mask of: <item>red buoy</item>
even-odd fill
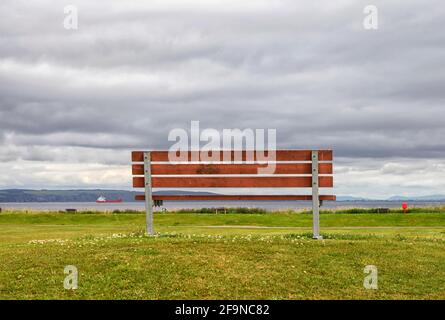
[[[402,210],[403,208],[404,213],[407,213],[408,208],[408,204],[407,203],[403,203],[402,206]]]

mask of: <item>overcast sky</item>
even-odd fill
[[[248,0],[159,1],[77,0],[63,1],[27,0],[1,0],[0,5],[0,188],[130,188],[130,150],[168,148],[172,143],[167,140],[169,131],[175,128],[190,128],[190,120],[199,120],[202,128],[276,129],[278,148],[331,148],[335,150],[336,194],[376,197],[388,197],[395,194],[408,195],[445,194],[445,7],[442,0],[365,1],[353,0],[296,1]],[[378,8],[378,30],[365,30],[363,8],[370,3]],[[64,29],[64,7],[70,3],[78,8],[78,30]]]

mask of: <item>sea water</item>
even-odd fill
[[[298,210],[311,209],[312,205],[311,201],[165,201],[163,206],[156,210],[171,211],[177,209],[221,208],[224,207],[236,207],[259,208],[271,211],[278,210]],[[127,210],[144,210],[144,202],[103,203],[89,202],[30,202],[26,203],[0,203],[0,207],[4,210],[13,210],[54,211],[63,211],[67,209],[75,209],[79,211],[111,211],[118,210],[122,211]],[[394,209],[401,208],[403,201],[327,201],[323,203],[322,209],[337,209],[360,208],[390,208]],[[410,208],[421,207],[432,207],[445,206],[445,201],[439,201],[435,202],[429,201],[407,201]]]

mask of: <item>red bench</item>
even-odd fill
[[[163,200],[261,200],[312,201],[313,207],[313,234],[314,238],[320,239],[319,224],[319,209],[321,201],[336,201],[336,195],[319,195],[319,188],[333,188],[333,154],[332,150],[277,150],[274,163],[275,169],[274,174],[266,175],[258,174],[258,170],[267,166],[258,159],[248,157],[252,154],[242,150],[236,156],[234,151],[210,151],[205,154],[214,155],[219,152],[219,159],[224,159],[224,162],[208,162],[196,161],[199,157],[199,151],[189,151],[184,159],[173,163],[169,161],[169,151],[133,151],[132,158],[133,188],[145,188],[145,195],[136,195],[136,200],[145,201],[146,205],[146,211],[147,233],[153,234],[153,206],[162,204]],[[244,194],[228,195],[190,195],[164,194],[152,195],[152,188],[173,188],[177,189],[190,188],[311,188],[311,195],[290,195],[286,194],[278,195],[248,195]]]

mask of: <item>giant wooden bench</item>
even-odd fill
[[[313,237],[320,240],[319,219],[319,208],[322,201],[336,201],[336,195],[319,195],[319,188],[333,188],[333,150],[276,150],[275,167],[274,173],[269,175],[258,174],[258,169],[266,167],[265,163],[258,162],[255,153],[255,159],[247,158],[247,151],[241,151],[241,158],[232,151],[211,151],[207,154],[221,153],[218,159],[223,159],[224,152],[224,161],[214,162],[208,162],[196,161],[199,151],[189,151],[181,161],[169,162],[169,151],[133,151],[132,158],[133,188],[145,188],[145,195],[136,195],[136,200],[145,201],[146,213],[147,233],[153,234],[153,206],[161,204],[165,200],[217,200],[243,200],[312,201],[313,211]],[[184,194],[152,194],[152,188],[173,188],[177,189],[188,188],[305,188],[311,188],[311,195],[291,195],[287,194],[275,195],[268,194],[260,195]]]

